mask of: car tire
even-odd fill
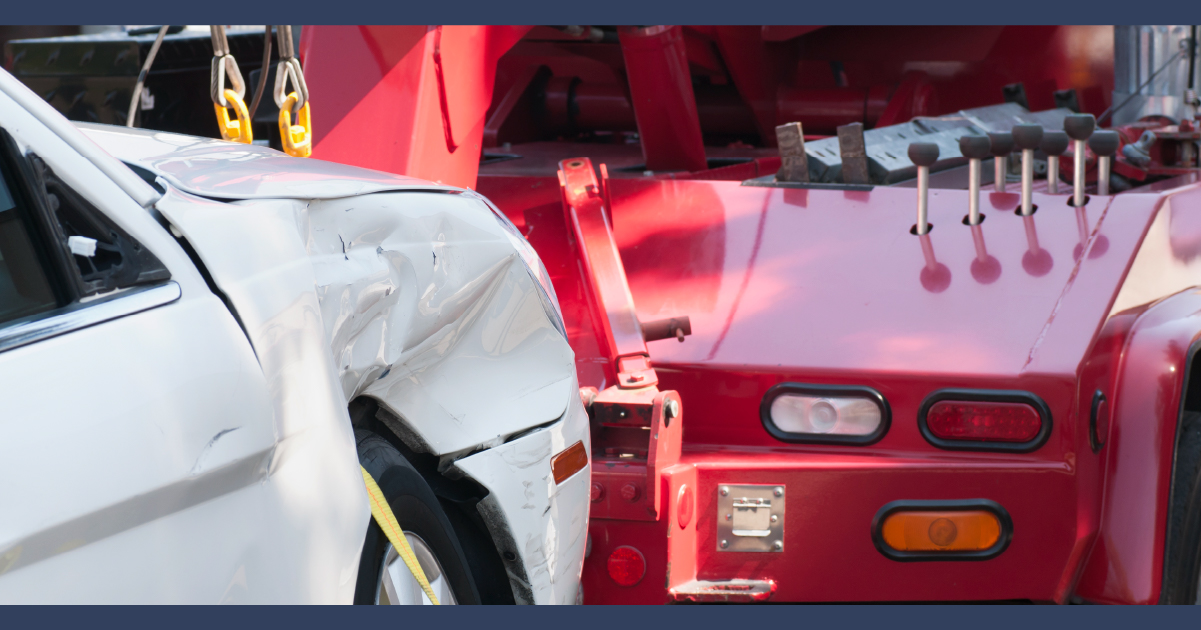
[[[1201,585],[1201,412],[1184,411],[1181,416],[1172,485],[1165,558],[1164,582],[1160,602],[1166,604],[1192,604],[1201,603],[1199,592]]]
[[[418,544],[410,537],[416,555],[423,557],[417,545],[422,544],[427,552],[425,566],[431,553],[436,562],[435,574],[439,571],[457,604],[480,604],[480,596],[470,567],[454,529],[434,492],[419,472],[384,437],[359,429],[355,433],[360,463],[375,479],[406,536],[419,538]],[[375,604],[386,600],[384,561],[390,555],[391,543],[373,517],[368,528],[361,556],[354,599],[354,604]],[[409,578],[406,569],[401,578]]]

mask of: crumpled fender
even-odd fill
[[[341,408],[358,395],[370,395],[406,423],[432,455],[453,455],[498,445],[514,434],[562,417],[574,392],[573,352],[545,314],[533,280],[489,208],[476,198],[451,192],[391,192],[309,202],[293,200],[250,200],[227,204],[208,201],[170,190],[158,208],[188,240],[236,312],[260,359],[290,335],[313,337],[296,346],[312,350],[263,364],[270,383],[281,388],[288,378],[308,379],[308,387],[331,387],[309,363],[324,362]]]

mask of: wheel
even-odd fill
[[[1201,519],[1201,412],[1185,411],[1182,415],[1174,469],[1166,545],[1164,581],[1160,603],[1171,604],[1201,604]]]
[[[363,430],[356,430],[356,440],[361,464],[376,480],[441,604],[479,604],[481,600],[471,569],[455,531],[438,498],[419,472],[385,438]],[[368,529],[360,561],[354,600],[356,604],[430,604],[428,599],[373,517]]]

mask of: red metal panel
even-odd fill
[[[314,95],[314,157],[468,187],[475,187],[486,112],[491,101],[497,61],[530,27],[468,26],[313,26],[305,29],[305,74]]]
[[[630,89],[647,169],[652,170],[702,170],[707,166],[696,104],[681,26],[653,26],[642,28],[624,28],[619,31]]]

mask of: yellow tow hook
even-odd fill
[[[391,509],[381,490],[369,472],[360,466],[369,497],[372,515],[383,531],[427,596],[434,605],[440,604],[430,585]]]

